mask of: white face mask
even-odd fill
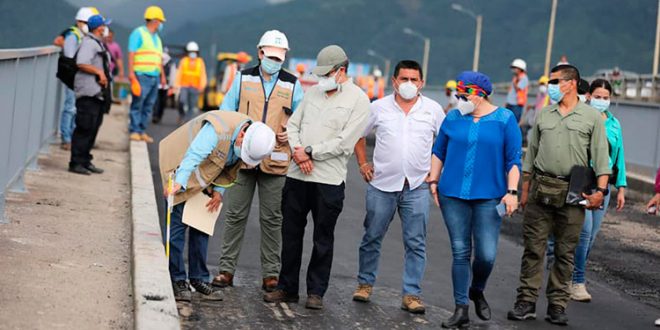
[[[189,55],[190,58],[193,59],[197,58],[197,53],[193,52],[190,52]]]
[[[319,88],[323,91],[326,92],[334,90],[338,88],[338,85],[336,79],[337,73],[334,74],[328,77],[320,77],[318,83]]]
[[[411,100],[415,98],[418,94],[418,88],[415,84],[410,81],[408,81],[403,83],[399,84],[397,92],[403,99],[407,100]]]
[[[541,93],[545,93],[543,94],[547,93],[547,87],[546,85],[542,85],[540,86],[539,87],[539,92]]]
[[[579,93],[578,97],[580,102],[586,103],[586,95],[580,95]]]
[[[88,34],[89,32],[89,28],[87,24],[83,24],[83,25],[81,29],[81,30],[84,34]]]
[[[103,32],[102,36],[105,38],[107,38],[109,35],[109,29],[106,27]]]
[[[459,99],[456,107],[463,116],[470,114],[475,111],[475,106],[472,102]]]

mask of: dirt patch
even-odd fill
[[[92,151],[95,165],[106,170],[104,174],[89,176],[78,175],[66,172],[70,155],[55,145],[51,146],[49,155],[39,159],[40,171],[30,172],[26,175],[27,194],[10,194],[7,199],[6,216],[12,223],[0,226],[0,299],[0,322],[2,328],[128,329],[133,327],[132,286],[130,276],[130,198],[127,117],[126,110],[114,107],[110,115],[106,115],[97,142],[97,148]]]

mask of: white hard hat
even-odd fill
[[[199,47],[197,43],[193,41],[189,42],[188,42],[186,46],[186,51],[191,52],[197,52],[199,51]]]
[[[79,21],[87,22],[90,17],[96,14],[92,8],[88,7],[81,7],[78,11],[75,18],[78,22]]]
[[[510,66],[510,67],[517,68],[522,69],[520,70],[526,71],[526,63],[524,60],[517,58],[519,59],[514,59]]]
[[[382,73],[379,69],[375,69],[373,73],[374,76],[379,78],[382,77]]]
[[[240,158],[249,166],[257,166],[261,161],[263,159],[271,154],[275,146],[276,139],[275,138],[275,134],[272,129],[262,122],[253,122],[248,128],[243,139],[241,147],[241,154]]]
[[[280,48],[284,49],[289,50],[288,40],[285,34],[277,30],[269,30],[264,33],[261,38],[256,48],[261,48],[267,46]]]

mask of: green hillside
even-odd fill
[[[535,78],[542,74],[550,8],[550,0],[451,1],[447,0],[297,0],[279,6],[261,8],[238,16],[200,22],[167,34],[165,43],[182,43],[194,38],[205,48],[215,41],[221,51],[247,50],[253,53],[259,37],[267,29],[280,29],[288,35],[292,49],[290,56],[312,57],[325,45],[336,43],[344,47],[352,60],[379,63],[365,52],[370,48],[395,60],[409,58],[422,60],[422,41],[401,32],[405,26],[431,37],[430,84],[438,84],[464,70],[471,69],[475,28],[474,19],[450,9],[451,2],[457,2],[484,16],[480,69],[498,80],[509,79],[508,65],[513,58],[520,57],[527,60],[531,76]],[[651,72],[657,1],[648,0],[626,1],[614,0],[559,0],[553,62],[563,53],[587,75],[601,68],[610,68],[617,65],[626,70],[641,72]]]

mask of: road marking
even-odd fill
[[[278,321],[283,321],[284,319],[284,318],[281,312],[277,309],[277,305],[273,303],[267,303],[266,305],[273,313],[275,317]]]
[[[290,318],[295,318],[295,316],[293,312],[290,309],[286,303],[281,302],[280,305],[286,315]]]

